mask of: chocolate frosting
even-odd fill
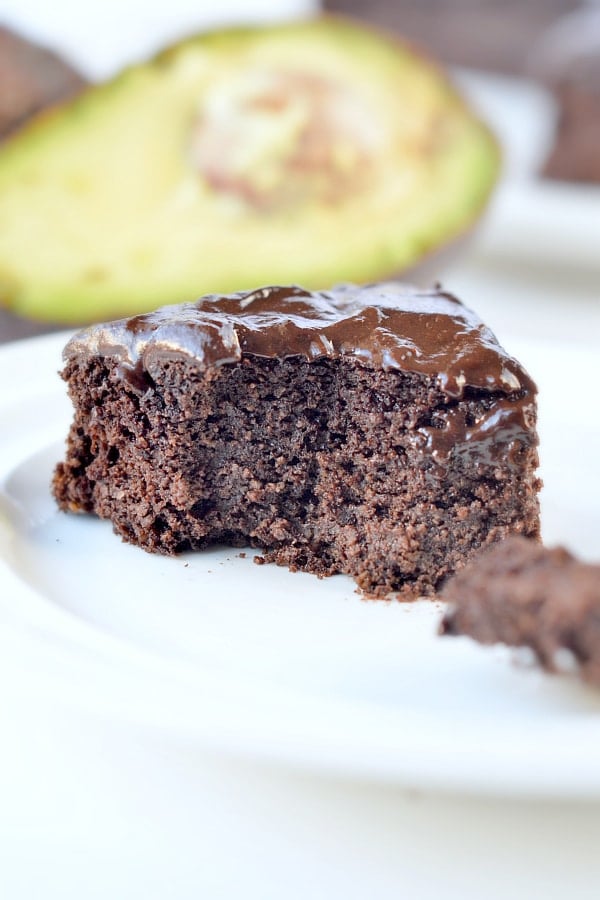
[[[239,362],[244,355],[281,359],[300,355],[310,361],[326,358],[352,357],[364,366],[435,375],[446,396],[460,398],[466,387],[509,393],[536,390],[522,367],[501,348],[492,332],[454,296],[436,289],[423,291],[393,282],[361,287],[342,285],[327,291],[310,293],[298,287],[271,287],[224,296],[208,295],[193,303],[164,307],[151,313],[87,328],[75,335],[65,349],[65,359],[98,355],[117,357],[125,369],[148,370],[157,358],[184,358],[201,367],[212,367]]]
[[[416,436],[440,464],[460,445],[473,461],[494,465],[495,449],[513,441],[535,443],[535,385],[519,363],[505,352],[492,333],[475,314],[453,296],[438,289],[421,290],[393,282],[365,286],[341,285],[328,291],[310,292],[298,287],[270,287],[223,296],[208,295],[192,303],[164,307],[148,314],[90,327],[76,334],[65,348],[65,360],[103,355],[117,359],[122,376],[134,390],[145,390],[148,378],[163,359],[184,359],[203,369],[237,363],[244,355],[276,359],[299,356],[309,360],[351,358],[363,366],[423,374],[434,377],[449,402],[463,398],[466,388],[504,394],[507,399],[495,403],[487,416],[469,426],[463,412],[450,405],[442,428],[423,428]]]

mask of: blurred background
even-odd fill
[[[536,81],[550,91],[556,104],[557,132],[552,135],[543,174],[548,177],[579,181],[600,182],[600,8],[597,3],[574,0],[532,0],[526,3],[510,0],[400,0],[394,3],[387,0],[327,0],[325,5],[329,10],[354,14],[385,28],[392,28],[425,47],[447,64],[488,72],[493,72]]]
[[[485,224],[470,252],[523,264],[523,241],[527,243],[527,263],[552,259],[568,267],[587,266],[598,254],[599,204],[600,156],[600,5],[572,0],[533,0],[527,3],[503,0],[324,0],[325,11],[349,14],[413,40],[448,66],[501,141],[504,158],[503,180]],[[0,138],[7,137],[44,108],[82,91],[87,83],[108,78],[124,66],[146,58],[160,48],[199,29],[235,23],[258,23],[316,14],[321,8],[317,0],[281,0],[276,5],[263,0],[230,0],[217,5],[178,0],[160,6],[136,0],[87,4],[84,15],[79,5],[64,0],[50,5],[43,0],[4,0],[0,7]],[[19,319],[0,311],[0,342],[52,330],[52,324]]]
[[[577,0],[531,0],[525,3],[514,0],[394,0],[326,0],[325,7],[330,10],[357,15],[380,26],[394,29],[426,47],[446,63],[484,70],[524,76],[528,75],[532,48],[549,27],[554,25],[564,16],[582,8],[583,4]]]

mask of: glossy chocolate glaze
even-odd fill
[[[467,423],[464,413],[450,405],[443,428],[423,428],[417,436],[440,464],[460,445],[474,460],[493,466],[497,447],[516,442],[531,444],[535,442],[535,385],[521,366],[501,348],[491,331],[453,296],[437,289],[420,290],[394,282],[359,287],[344,284],[329,291],[308,292],[298,287],[271,287],[224,296],[209,295],[193,303],[165,307],[145,315],[89,327],[75,335],[64,350],[67,361],[104,355],[117,360],[122,377],[134,390],[143,391],[148,378],[163,359],[186,360],[198,367],[209,368],[238,363],[245,356],[279,359],[299,356],[309,360],[349,358],[366,367],[399,370],[434,377],[450,404],[462,398],[469,389],[504,395],[479,422]]]

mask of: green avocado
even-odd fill
[[[497,177],[500,158],[495,140],[436,66],[406,43],[343,18],[324,17],[310,21],[250,29],[230,29],[194,36],[35,120],[0,148],[0,302],[20,315],[58,322],[82,322],[132,314],[209,293],[295,282],[320,289],[341,281],[364,282],[403,272],[468,229],[482,209]]]

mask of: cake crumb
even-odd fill
[[[502,541],[474,559],[445,585],[439,597],[450,604],[441,622],[440,633],[447,636],[468,636],[483,644],[504,644],[511,647],[529,649],[537,663],[547,672],[564,674],[575,673],[585,681],[600,688],[600,565],[581,562],[563,547],[546,548],[532,540],[515,536]]]

